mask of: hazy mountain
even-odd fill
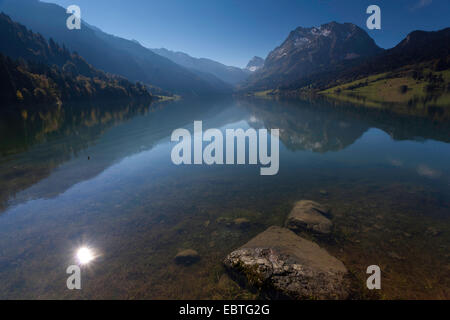
[[[233,85],[222,80],[210,73],[202,72],[194,69],[190,69],[191,72],[195,74],[200,78],[205,81],[206,81],[211,85],[219,88],[219,87],[230,92],[231,92],[235,89]]]
[[[164,57],[156,54],[150,50],[133,41],[113,36],[103,32],[99,29],[83,22],[81,30],[67,30],[66,25],[66,20],[68,16],[65,9],[55,4],[45,3],[34,0],[0,0],[0,10],[9,15],[12,19],[41,34],[47,38],[52,38],[59,43],[64,44],[69,50],[77,52],[95,67],[114,74],[122,75],[132,81],[140,81],[181,95],[202,95],[229,92],[228,88],[214,86],[195,74]]]
[[[0,100],[3,106],[16,103],[53,103],[63,101],[82,99],[146,97],[150,98],[149,92],[140,84],[134,85],[124,78],[107,74],[94,68],[78,55],[70,53],[65,47],[61,47],[52,40],[48,42],[45,38],[38,34],[33,33],[23,26],[11,20],[7,15],[0,13]]]
[[[195,70],[204,73],[208,73],[213,75],[219,79],[223,81],[232,85],[235,85],[245,80],[248,76],[248,72],[240,68],[231,66],[227,66],[223,64],[213,60],[205,58],[195,58],[185,53],[181,52],[177,52],[168,50],[164,48],[159,49],[150,49],[155,53],[167,58],[176,63],[188,69]]]
[[[260,69],[264,66],[264,59],[260,57],[256,56],[250,60],[245,69],[251,72],[254,72]]]
[[[341,24],[336,22],[332,22],[318,27],[307,28],[299,27],[290,33],[287,39],[278,47],[269,54],[264,63],[264,67],[257,71],[250,77],[246,87],[255,90],[259,90],[270,89],[289,85],[312,74],[327,71],[342,63],[357,61],[364,58],[380,54],[383,50],[377,46],[372,38],[363,30],[354,24],[348,23]]]

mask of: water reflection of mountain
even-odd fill
[[[350,145],[366,131],[368,127],[353,119],[350,119],[343,114],[336,112],[332,112],[325,108],[317,108],[311,107],[306,103],[291,103],[267,100],[250,101],[240,102],[244,107],[248,109],[251,114],[250,125],[255,126],[262,125],[263,127],[280,129],[280,138],[286,147],[292,150],[310,150],[316,152],[338,151]]]
[[[150,111],[148,104],[142,105],[134,103],[120,104],[107,102],[98,104],[65,105],[64,108],[58,107],[52,107],[42,108],[38,111],[31,111],[2,114],[0,122],[0,133],[3,138],[0,143],[0,209],[8,199],[19,191],[28,187],[49,176],[53,169],[72,158],[92,144],[108,129],[139,114],[144,114]]]
[[[282,141],[290,150],[310,150],[317,152],[338,151],[351,145],[370,128],[379,128],[397,140],[420,140],[429,139],[450,142],[450,127],[448,123],[436,122],[424,118],[392,114],[386,111],[332,105],[323,100],[301,101],[243,100],[236,101],[231,99],[209,100],[185,100],[164,104],[144,105],[128,104],[76,105],[42,111],[3,115],[0,119],[0,135],[5,138],[0,140],[0,209],[4,209],[7,204],[19,203],[31,198],[56,196],[77,183],[94,177],[115,163],[128,156],[151,149],[162,141],[167,141],[175,128],[192,126],[194,120],[203,120],[204,131],[208,128],[219,128],[227,124],[245,120],[253,127],[279,128]]]
[[[400,115],[392,113],[387,110],[370,109],[352,106],[339,106],[331,104],[324,100],[284,100],[286,101],[263,99],[246,99],[239,102],[251,115],[249,123],[255,127],[280,128],[280,138],[287,147],[292,150],[309,150],[316,152],[338,151],[351,145],[370,128],[377,128],[383,130],[395,140],[424,140],[431,139],[450,143],[450,124],[446,122],[436,122],[428,118]]]
[[[207,119],[205,127],[219,127],[227,123],[240,120],[243,116],[239,116],[234,112],[227,112],[232,101],[228,100],[196,100],[191,102],[185,100],[168,104],[140,105],[131,104],[85,105],[73,105],[25,115],[21,114],[11,114],[1,118],[0,129],[2,136],[9,137],[0,143],[0,209],[4,209],[7,201],[13,197],[19,197],[11,202],[21,202],[27,199],[37,197],[51,197],[63,192],[78,182],[94,177],[113,164],[130,155],[151,149],[162,140],[168,138],[174,129],[192,124],[194,120]],[[45,179],[45,189],[36,186]],[[17,195],[17,193],[26,189],[27,192]]]

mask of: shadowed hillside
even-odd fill
[[[9,15],[12,19],[41,34],[48,39],[52,38],[59,43],[63,44],[70,50],[77,52],[96,68],[125,77],[131,81],[140,81],[146,84],[180,95],[205,95],[230,93],[229,88],[210,83],[188,70],[142,46],[138,43],[108,34],[95,27],[83,22],[80,30],[67,30],[66,25],[66,20],[68,16],[65,9],[55,4],[41,2],[37,0],[0,0],[0,10]]]
[[[32,32],[23,26],[14,22],[6,15],[0,13],[0,98],[4,107],[9,104],[22,103],[59,103],[63,101],[102,98],[108,99],[135,98],[151,98],[150,94],[142,84],[133,84],[123,78],[107,74],[92,67],[81,56],[69,52],[65,47],[61,47],[52,40],[48,42],[40,35]]]

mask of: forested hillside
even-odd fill
[[[121,77],[110,75],[94,68],[76,53],[71,53],[64,47],[60,46],[52,40],[47,41],[40,35],[32,32],[23,26],[13,21],[4,14],[0,14],[0,97],[3,106],[15,103],[53,103],[71,100],[106,98],[115,99],[119,98],[140,97],[150,98],[151,96],[145,87],[141,84],[134,84]]]

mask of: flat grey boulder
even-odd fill
[[[294,232],[307,231],[317,234],[330,234],[332,225],[332,221],[325,216],[331,213],[330,212],[329,208],[318,203],[310,200],[301,200],[296,203],[290,213],[286,221],[286,227],[294,231]]]
[[[273,226],[258,235],[240,248],[229,254],[224,261],[224,265],[238,280],[242,280],[252,287],[259,289],[262,295],[272,298],[307,299],[347,299],[350,291],[350,282],[348,272],[344,264],[315,243],[300,237],[288,229]]]

